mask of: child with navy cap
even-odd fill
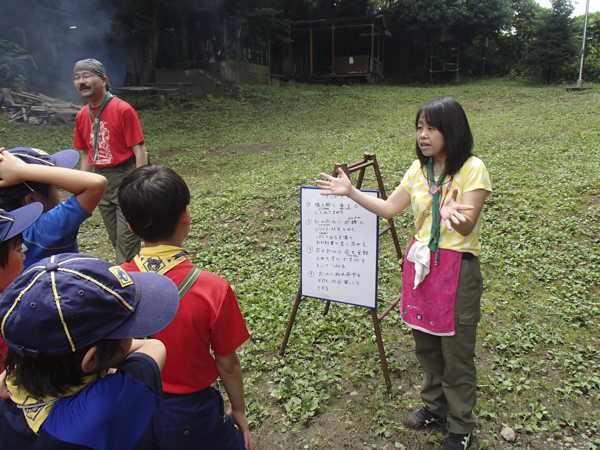
[[[98,204],[106,188],[106,179],[100,175],[73,170],[79,159],[79,153],[75,150],[65,150],[49,155],[41,150],[28,147],[19,147],[7,150],[0,148],[0,208],[11,211],[19,207],[37,202],[41,203],[44,212],[34,224],[23,232],[23,250],[26,256],[25,268],[45,257],[59,253],[78,252],[77,238],[80,226],[91,214]],[[66,201],[61,203],[59,188],[75,194]]]
[[[0,294],[23,271],[25,256],[22,251],[22,245],[23,239],[22,232],[36,221],[42,212],[42,206],[39,202],[16,209],[11,212],[0,209]],[[7,347],[0,338],[0,371],[3,371],[2,362],[6,355]]]
[[[0,447],[30,449],[134,449],[149,423],[162,393],[160,371],[166,359],[166,349],[160,341],[131,339],[137,336],[152,335],[167,326],[176,314],[179,299],[177,288],[171,280],[158,274],[148,273],[129,274],[114,264],[83,254],[60,254],[38,261],[10,284],[0,298],[0,332],[9,349],[6,361],[5,383],[10,395],[8,399],[0,400]],[[106,372],[116,368],[114,374]]]
[[[0,293],[23,271],[25,256],[22,251],[22,245],[23,239],[22,232],[30,226],[38,219],[42,212],[43,206],[39,203],[35,203],[16,209],[11,212],[0,209]]]

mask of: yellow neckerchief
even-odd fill
[[[16,403],[18,408],[22,410],[28,425],[33,432],[37,434],[41,426],[48,416],[52,407],[56,401],[62,398],[72,396],[78,393],[87,386],[98,379],[98,373],[85,376],[81,379],[82,385],[76,386],[68,386],[65,393],[58,397],[53,397],[49,396],[41,399],[35,398],[29,394],[26,390],[19,386],[15,385],[15,378],[14,374],[7,378],[6,383],[11,396],[11,400]],[[105,373],[100,374],[103,378]]]
[[[163,275],[171,269],[187,259],[187,251],[184,249],[179,247],[168,245],[160,245],[153,247],[146,247],[142,248],[139,254],[135,256],[134,261],[141,272],[154,272]]]

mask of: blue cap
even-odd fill
[[[70,149],[60,151],[51,155],[39,149],[28,147],[16,147],[5,151],[9,152],[27,163],[66,168],[73,169],[79,161],[79,151]],[[43,183],[35,182],[24,182],[19,184],[0,188],[0,204],[7,203],[19,199],[36,190]]]
[[[43,207],[41,203],[37,202],[21,207],[9,212],[0,209],[0,242],[4,242],[22,232],[37,220],[43,211]]]
[[[42,259],[27,269],[6,288],[0,298],[0,329],[2,337],[9,347],[21,356],[60,355],[76,351],[104,339],[124,339],[148,336],[161,331],[171,322],[177,312],[179,301],[178,288],[168,277],[154,273],[128,273],[118,265],[84,254],[65,253]]]

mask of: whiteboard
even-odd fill
[[[371,308],[377,308],[378,224],[378,216],[368,211],[346,196],[322,196],[323,190],[313,187],[301,187],[301,295],[305,296]],[[368,195],[379,198],[379,191],[362,190]]]

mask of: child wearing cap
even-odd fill
[[[42,212],[42,204],[36,203],[22,207],[10,212],[0,209],[0,293],[2,293],[11,282],[23,271],[25,256],[22,251],[22,245],[23,241],[22,232],[36,221]],[[6,356],[7,348],[2,339],[0,339],[0,372],[4,370],[2,362]]]
[[[9,285],[0,298],[0,332],[9,349],[6,364],[5,381],[10,397],[0,401],[0,447],[9,449],[133,449],[142,438],[162,394],[160,372],[166,357],[165,345],[156,340],[137,340],[131,338],[154,334],[164,328],[174,317],[178,306],[177,287],[167,277],[145,273],[129,274],[118,266],[88,255],[67,253],[43,259],[26,271]],[[117,368],[115,373],[106,374],[110,368]]]
[[[24,264],[26,268],[43,258],[55,254],[73,252],[78,252],[77,238],[80,226],[91,214],[100,201],[107,185],[106,179],[100,175],[73,170],[79,159],[79,153],[75,150],[64,150],[51,155],[40,150],[27,147],[19,147],[7,150],[0,149],[0,208],[10,211],[22,206],[36,202],[42,203],[44,212],[34,224],[23,232],[23,249],[27,258]],[[75,194],[64,202],[61,202],[59,188]]]
[[[146,245],[130,263],[121,264],[126,271],[154,272],[163,274],[178,284],[181,298],[178,312],[172,323],[154,337],[165,344],[169,357],[161,376],[165,394],[155,414],[154,425],[157,444],[161,450],[209,449],[232,450],[253,448],[246,416],[242,368],[235,350],[250,337],[232,288],[224,279],[210,272],[194,268],[188,259],[187,253],[182,247],[190,228],[190,192],[184,180],[172,170],[156,164],[135,169],[123,181],[119,190],[119,203],[132,231],[141,237]],[[220,377],[232,405],[226,413],[221,392],[210,385]]]

